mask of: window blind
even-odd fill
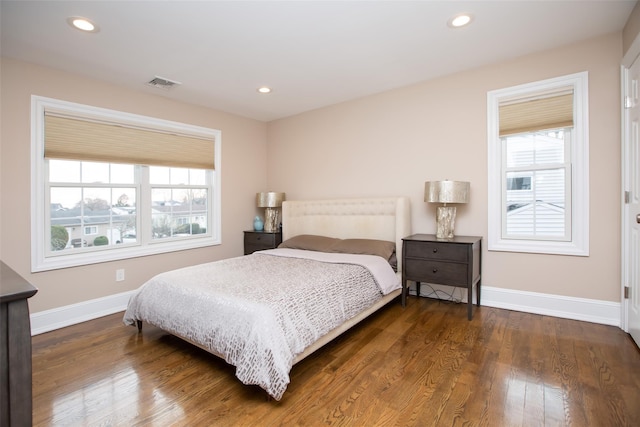
[[[542,130],[573,126],[573,90],[562,90],[550,93],[502,102],[499,105],[499,136],[501,137],[518,133],[533,132]]]
[[[214,169],[214,143],[213,139],[192,135],[178,134],[174,132],[118,124],[65,116],[50,112],[45,112],[45,157],[50,158],[148,165],[206,169]]]

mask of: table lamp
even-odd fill
[[[262,192],[256,194],[256,203],[258,207],[266,208],[265,212],[264,231],[269,232],[276,232],[279,228],[279,213],[278,208],[281,207],[285,197],[285,193],[279,192]]]
[[[445,205],[437,207],[437,228],[436,237],[439,239],[448,240],[454,237],[454,228],[456,213],[456,206],[447,206],[448,203],[468,203],[470,182],[443,180],[445,181],[430,181],[425,183],[425,193],[424,198],[425,202],[436,203],[442,203]]]

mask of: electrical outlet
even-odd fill
[[[116,272],[116,281],[124,281],[125,279],[125,270],[123,269],[117,269]]]

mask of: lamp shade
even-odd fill
[[[270,208],[274,208],[282,206],[282,202],[284,201],[285,197],[285,193],[279,192],[262,192],[256,194],[256,201],[257,207]]]
[[[425,183],[425,190],[424,201],[434,203],[469,203],[469,196],[470,182],[443,180],[445,181],[430,181]]]

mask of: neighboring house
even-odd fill
[[[562,236],[564,231],[565,211],[563,207],[537,200],[534,202],[521,205],[510,205],[510,209],[507,214],[507,233],[510,235],[527,235]],[[544,221],[531,221],[535,215],[538,219],[544,218]],[[537,228],[534,230],[534,223]]]
[[[51,204],[51,224],[65,227],[70,236],[66,248],[88,246],[92,246],[95,238],[99,236],[106,236],[109,240],[109,244],[121,243],[121,236],[132,229],[135,235],[135,208],[131,211],[124,210],[121,208],[115,208],[99,210],[86,210],[83,216],[80,207],[69,209],[61,208],[58,203]]]
[[[93,210],[85,208],[84,216],[79,207],[68,209],[64,208],[60,203],[51,203],[51,225],[64,226],[70,236],[66,248],[89,246],[93,246],[94,239],[99,236],[106,236],[111,244],[118,244],[124,242],[136,241],[136,207],[112,207],[108,209],[99,209]],[[205,202],[196,198],[192,203],[171,202],[153,202],[152,214],[154,238],[159,238],[182,234],[196,234],[206,232],[207,226],[207,215]],[[189,224],[195,224],[189,228]]]
[[[183,203],[174,201],[162,202],[153,202],[152,215],[154,237],[166,237],[172,235],[180,234],[198,234],[206,231],[207,225],[207,221],[206,200],[195,199],[190,203]],[[186,226],[189,224],[197,224],[190,232],[180,226]]]

